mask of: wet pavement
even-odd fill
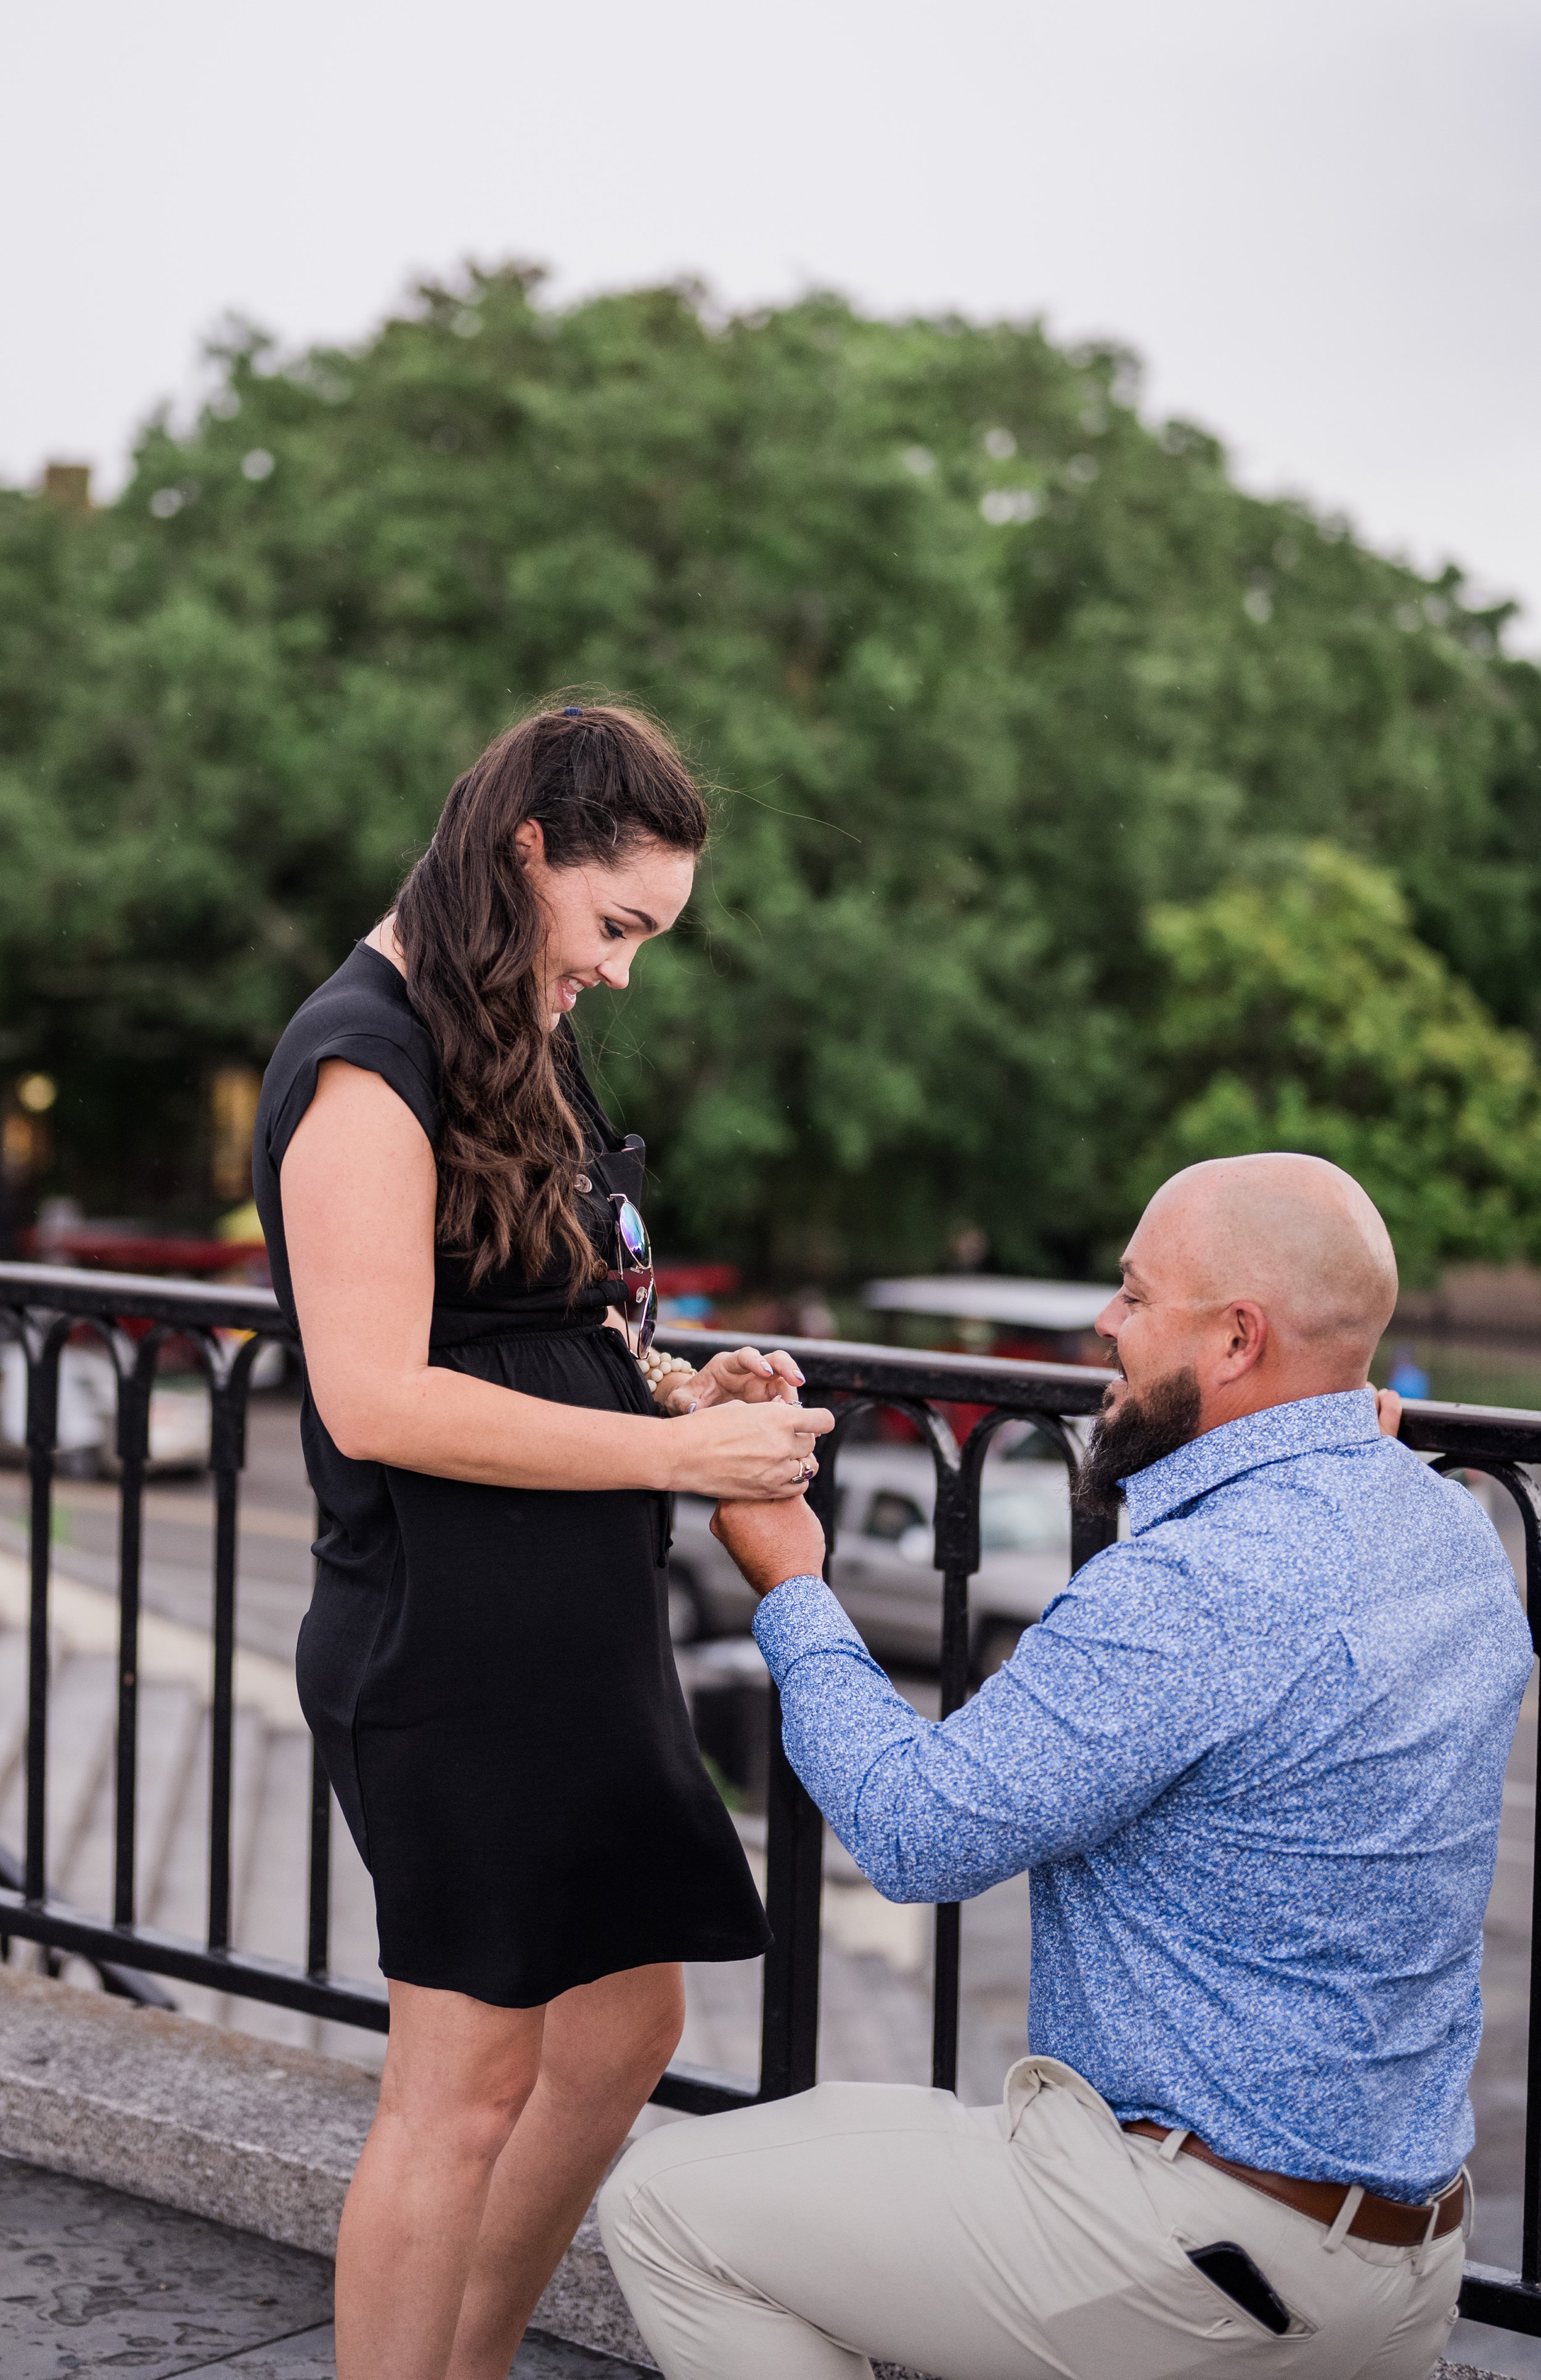
[[[58,2380],[66,2374],[132,2371],[141,2380],[202,2380],[202,2374],[241,2374],[243,2380],[335,2380],[330,2262],[93,2184],[0,2157],[0,2371],[6,2380]],[[538,2334],[526,2340],[514,2367],[515,2380],[643,2380],[638,2366]]]

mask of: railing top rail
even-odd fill
[[[664,1329],[657,1336],[664,1349],[697,1357],[761,1341],[783,1347],[798,1361],[810,1386],[884,1397],[935,1399],[1084,1415],[1095,1413],[1113,1372],[1091,1366],[898,1348],[876,1343],[783,1336],[762,1332]],[[0,1262],[0,1306],[33,1305],[84,1316],[113,1315],[196,1327],[290,1331],[272,1290],[7,1260]],[[1401,1439],[1419,1451],[1541,1463],[1541,1411],[1410,1399],[1404,1402]]]
[[[1094,1413],[1115,1372],[1096,1367],[903,1349],[876,1344],[781,1337],[765,1333],[660,1330],[657,1342],[668,1351],[689,1355],[763,1342],[786,1349],[804,1370],[809,1385],[979,1403],[1023,1402],[1071,1415]],[[1404,1400],[1401,1439],[1418,1451],[1492,1455],[1495,1459],[1541,1463],[1541,1411],[1424,1400]],[[1033,1399],[1034,1389],[1051,1392]]]
[[[1017,1402],[1025,1390],[1050,1390],[1034,1400],[1040,1408],[1069,1414],[1095,1413],[1113,1372],[1084,1366],[899,1348],[877,1343],[794,1337],[766,1332],[660,1329],[656,1342],[667,1351],[696,1357],[759,1342],[792,1354],[810,1386],[979,1403]]]
[[[1417,1451],[1466,1455],[1474,1462],[1480,1456],[1523,1463],[1541,1463],[1541,1411],[1406,1399],[1399,1435],[1402,1441]]]
[[[188,1325],[287,1331],[289,1328],[271,1290],[237,1284],[211,1287],[208,1283],[186,1280],[7,1260],[0,1262],[0,1305],[24,1304],[86,1315],[108,1314]]]

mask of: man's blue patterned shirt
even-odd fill
[[[978,1695],[944,1724],[926,1723],[890,1686],[826,1586],[810,1577],[785,1582],[760,1607],[754,1632],[782,1693],[788,1756],[865,1875],[892,1900],[964,1900],[1026,1869],[1033,1879],[1029,2043],[1083,2073],[1120,2114],[1187,2126],[1222,2155],[1260,2168],[1420,2199],[1453,2176],[1474,2138],[1467,2088],[1479,2038],[1482,1921],[1495,1864],[1504,1770],[1532,1658],[1529,1635],[1499,1538],[1474,1499],[1378,1432],[1372,1391],[1360,1390],[1280,1405],[1215,1429],[1124,1482],[1132,1536],[1086,1563]]]

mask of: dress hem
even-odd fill
[[[634,1969],[659,1964],[717,1963],[743,1961],[758,1957],[769,1949],[772,1938],[768,1930],[761,1938],[711,1949],[698,1943],[686,1947],[662,1948],[648,1957],[628,1956],[623,1964],[600,1963],[570,1975],[534,1997],[474,1989],[467,1982],[420,1971],[409,1973],[381,1964],[386,1979],[417,1988],[439,1990],[475,1999],[483,2005],[516,2010],[532,2010],[545,2007],[566,1992]]]

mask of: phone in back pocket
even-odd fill
[[[1282,2335],[1290,2328],[1292,2314],[1248,2252],[1237,2243],[1224,2240],[1187,2252],[1190,2260],[1212,2283],[1274,2335]]]

